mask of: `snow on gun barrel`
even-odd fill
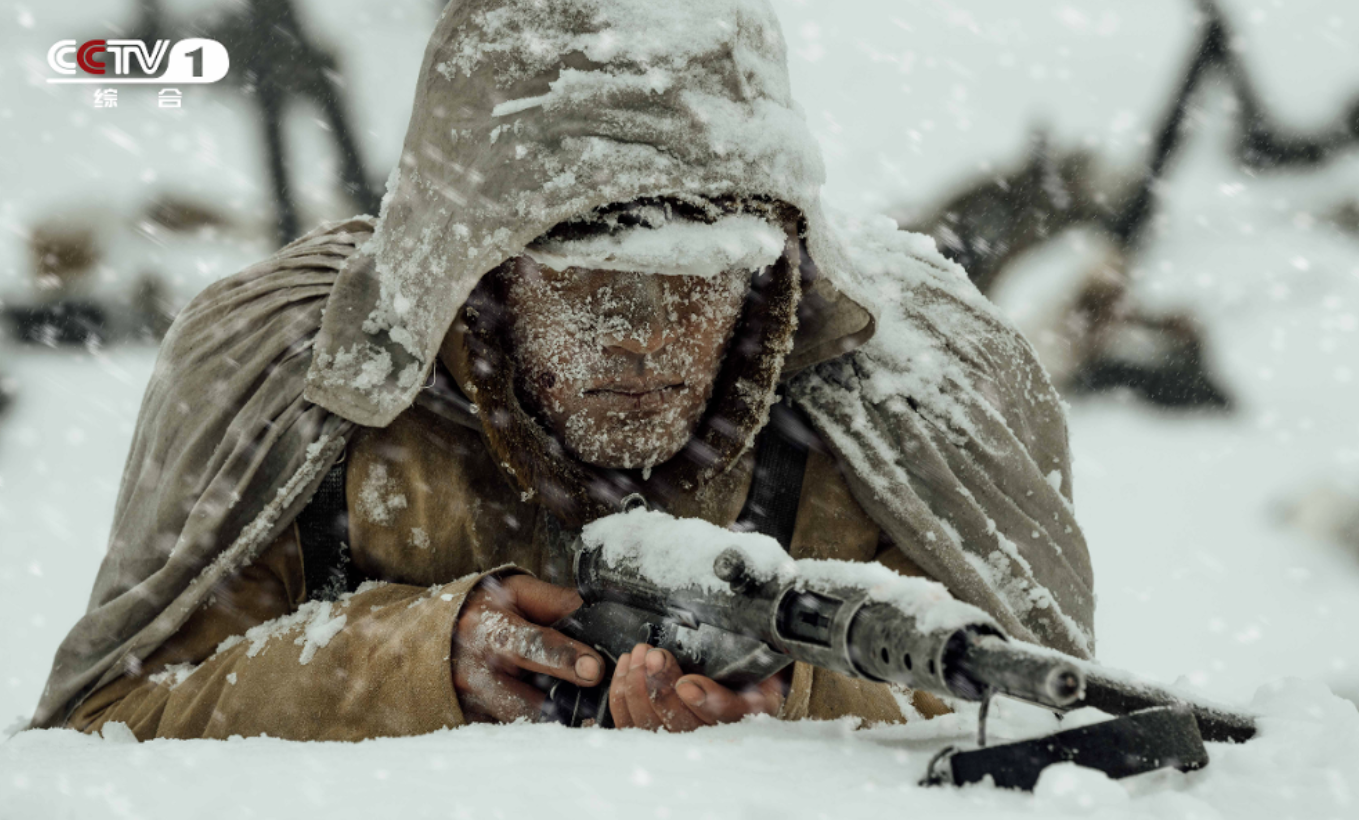
[[[954,599],[942,585],[925,579],[904,577],[880,565],[816,559],[792,560],[773,539],[754,533],[733,533],[697,519],[677,519],[660,512],[637,510],[602,518],[586,527],[575,549],[576,582],[586,603],[571,625],[579,636],[613,657],[642,637],[675,653],[682,667],[731,684],[754,682],[796,659],[852,677],[891,682],[936,694],[974,700],[1001,693],[1057,709],[1071,708],[1083,695],[1083,674],[1064,658],[1031,653],[1010,642],[987,612]]]

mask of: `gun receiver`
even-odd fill
[[[719,552],[707,577],[679,578],[669,585],[651,577],[623,552],[612,560],[604,548],[579,544],[575,556],[575,577],[585,605],[555,628],[598,649],[611,663],[640,642],[670,650],[686,673],[700,673],[733,688],[761,681],[797,660],[856,678],[897,683],[913,689],[974,701],[1000,693],[1062,711],[1075,705],[1083,694],[1082,672],[1065,658],[1033,653],[1009,641],[983,611],[946,599],[936,603],[950,610],[947,617],[927,608],[915,613],[900,600],[876,600],[882,583],[840,583],[835,576],[871,568],[824,561],[791,562],[799,572],[763,573],[741,547]],[[584,690],[559,682],[545,708],[545,718],[575,725],[590,719],[608,726],[605,692]],[[897,577],[883,567],[872,570]]]

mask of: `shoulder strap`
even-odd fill
[[[352,591],[361,583],[361,576],[351,562],[348,540],[348,515],[346,491],[346,459],[342,458],[327,473],[314,496],[297,518],[298,531],[303,563],[306,593],[309,600],[337,600],[342,593]]]
[[[759,532],[775,539],[787,552],[791,547],[809,450],[816,438],[811,429],[792,407],[782,400],[771,406],[769,421],[758,436],[754,474],[746,503],[734,526],[738,530]]]
[[[341,594],[354,590],[365,578],[352,564],[348,536],[348,514],[346,490],[346,462],[342,457],[324,477],[317,491],[297,519],[307,595],[309,600],[336,600]],[[437,364],[430,381],[417,397],[417,403],[446,419],[479,430],[481,426],[472,404],[458,389],[454,381],[441,364]]]

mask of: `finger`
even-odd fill
[[[778,708],[777,699],[758,686],[738,693],[702,675],[686,675],[676,683],[677,694],[695,713],[708,722],[727,723],[738,721],[748,714],[774,714]]]
[[[624,690],[631,657],[630,653],[625,653],[618,659],[610,686],[609,695],[609,707],[615,728],[630,728],[635,725],[628,709]]]
[[[512,579],[504,579],[493,576],[489,576],[482,579],[474,588],[468,600],[469,604],[486,600],[492,609],[510,609],[514,607],[514,593],[507,587],[505,582]]]
[[[652,705],[646,679],[646,653],[651,648],[640,643],[631,653],[629,669],[624,684],[624,695],[629,713],[634,725],[649,731],[657,731],[664,725]]]
[[[675,691],[675,684],[682,674],[678,663],[671,653],[662,649],[652,649],[646,654],[648,695],[655,711],[668,731],[677,732],[692,731],[709,723],[685,704]]]
[[[782,709],[787,689],[787,683],[781,675],[774,675],[759,684],[755,688],[758,695],[763,699],[763,703],[758,710],[758,713],[776,715]]]
[[[506,579],[503,583],[505,588],[512,596],[515,605],[527,620],[540,625],[550,625],[578,609],[584,603],[575,589],[553,585],[527,575],[517,575]]]
[[[492,612],[481,614],[473,628],[474,640],[482,643],[496,666],[502,669],[509,667],[533,673],[545,674],[584,686],[592,686],[600,682],[604,667],[600,656],[588,647],[552,629],[531,623],[511,612]]]
[[[470,674],[462,682],[455,681],[465,713],[489,717],[500,722],[511,722],[522,718],[531,721],[538,721],[546,695],[531,685],[508,674],[483,667]]]

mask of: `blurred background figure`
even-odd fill
[[[3,419],[8,411],[13,401],[15,388],[12,379],[7,378],[0,372],[0,419]]]
[[[377,213],[379,201],[354,140],[336,56],[305,37],[291,0],[252,0],[243,4],[219,4],[193,17],[171,17],[161,0],[136,0],[127,28],[114,27],[117,34],[144,41],[201,36],[221,41],[232,57],[229,85],[252,103],[247,116],[258,123],[274,205],[273,236],[275,247],[285,244],[303,232],[282,125],[291,107],[303,102],[315,105],[323,114],[322,126],[332,135],[339,160],[338,184],[358,212]],[[81,213],[77,201],[74,211],[46,218],[29,231],[34,291],[27,299],[16,295],[3,311],[15,339],[22,344],[90,346],[131,339],[157,341],[168,328],[177,309],[192,293],[175,299],[158,273],[142,270],[121,290],[93,285],[95,268],[106,259],[105,245],[118,242],[108,234],[126,228],[111,213]],[[156,194],[130,232],[160,244],[169,236],[192,235],[211,239],[233,225],[229,216],[212,205],[167,189]],[[103,280],[122,279],[117,270],[107,269]]]
[[[33,267],[35,302],[27,306],[9,306],[6,311],[18,341],[46,345],[97,343],[103,339],[106,323],[105,312],[82,295],[92,270],[99,258],[94,229],[88,226],[65,223],[48,223],[37,226],[32,232],[29,241]]]
[[[949,199],[919,222],[899,215],[901,227],[932,235],[947,254],[963,265],[976,286],[990,297],[1016,264],[1051,241],[1079,232],[1087,248],[1063,291],[1047,295],[1042,305],[1030,314],[1016,319],[1060,390],[1072,395],[1126,389],[1155,406],[1228,410],[1232,400],[1210,373],[1203,352],[1204,340],[1191,314],[1184,312],[1151,313],[1139,306],[1130,290],[1127,258],[1137,250],[1106,222],[1108,197],[1096,192],[1089,153],[1077,151],[1057,157],[1048,139],[1042,133],[1033,139],[1028,162],[1017,169],[981,180]]]
[[[1156,191],[1187,143],[1189,111],[1206,82],[1219,76],[1229,84],[1236,104],[1231,149],[1234,161],[1250,172],[1280,173],[1323,166],[1338,155],[1359,147],[1359,98],[1322,131],[1309,134],[1286,130],[1264,105],[1242,57],[1234,50],[1232,30],[1215,0],[1196,0],[1201,16],[1191,58],[1164,117],[1143,170],[1100,178],[1094,169],[1106,165],[1086,149],[1060,151],[1042,131],[1032,139],[1028,160],[1018,168],[984,177],[968,185],[919,219],[908,213],[896,217],[903,228],[932,235],[947,255],[962,264],[977,287],[989,296],[1018,259],[1073,229],[1086,228],[1100,247],[1093,264],[1072,279],[1067,294],[1057,297],[1040,322],[1022,323],[1058,385],[1069,392],[1082,393],[1127,388],[1155,405],[1229,410],[1232,401],[1209,370],[1203,354],[1204,341],[1192,315],[1184,312],[1149,313],[1139,307],[1129,289],[1129,264],[1143,248],[1158,207]],[[1359,223],[1359,207],[1349,201],[1335,209],[1335,223],[1350,230]]]
[[[77,213],[41,222],[32,231],[29,238],[32,278],[30,292],[12,298],[2,309],[15,342],[24,345],[94,347],[122,341],[158,342],[167,330],[178,308],[157,272],[142,270],[131,275],[129,287],[112,286],[99,275],[105,259],[105,246],[114,240],[112,234],[120,229],[118,222],[103,213]]]

